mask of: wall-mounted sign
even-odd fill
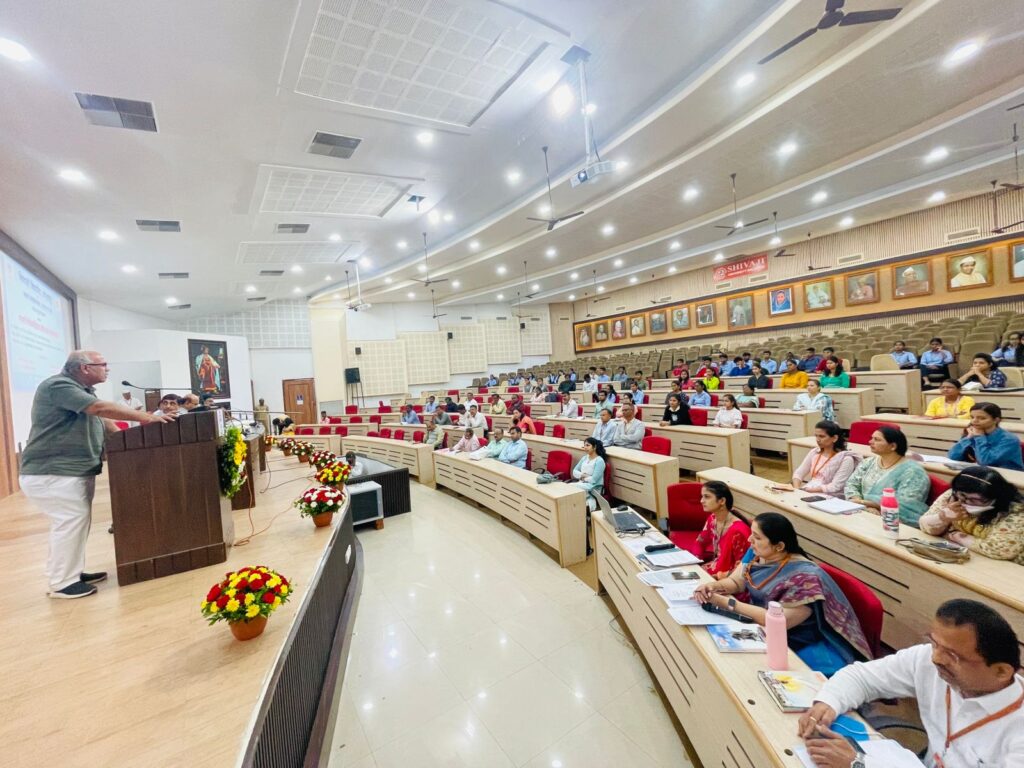
[[[768,253],[764,252],[714,267],[713,272],[713,281],[717,284],[740,276],[757,274],[767,271],[768,265]]]

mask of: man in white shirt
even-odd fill
[[[977,768],[981,766],[1024,767],[1024,681],[1018,673],[1021,657],[1017,637],[1008,622],[991,608],[977,601],[957,599],[945,602],[938,609],[928,637],[931,642],[904,649],[879,660],[845,666],[824,685],[810,710],[800,718],[799,732],[807,741],[807,750],[819,768],[888,768],[876,760],[857,755],[851,744],[828,728],[839,714],[880,698],[915,697],[929,742],[926,765],[936,768]]]
[[[464,404],[468,410],[474,407],[479,410],[479,402],[475,398],[472,394]]]
[[[358,461],[355,452],[350,451],[345,454],[345,460],[350,469],[350,478],[356,478],[368,474],[366,466]]]
[[[129,390],[124,390],[122,393],[122,401],[118,404],[136,411],[143,411],[143,403],[132,395]]]
[[[635,407],[630,403],[624,403],[621,408],[621,418],[617,421],[614,435],[612,439],[612,445],[639,450],[645,435],[645,425],[635,418]]]
[[[580,413],[578,404],[568,393],[562,394],[562,407],[560,412],[560,416],[568,418],[579,418]]]
[[[485,417],[479,413],[476,404],[471,404],[467,412],[460,417],[459,422],[459,426],[473,429],[476,436],[481,437],[483,436],[487,426]]]

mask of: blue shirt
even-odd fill
[[[711,395],[707,392],[696,393],[689,396],[689,406],[694,407],[711,407]]]
[[[732,370],[729,375],[734,376],[750,376],[752,372],[749,365],[744,364],[739,366],[734,366]]]
[[[575,382],[577,379],[577,375],[575,372],[571,372],[568,377],[570,381]]]
[[[903,352],[892,352],[891,356],[901,367],[905,365],[917,365],[917,359],[916,355],[908,350],[904,350]]]
[[[942,349],[936,352],[929,349],[922,354],[920,360],[922,365],[927,365],[939,366],[953,362],[953,356],[951,352],[945,349]]]
[[[498,382],[494,377],[492,377],[487,380],[487,385],[488,387],[497,386]]]
[[[638,389],[630,392],[634,404],[640,405],[645,402],[645,396],[642,390]]]
[[[610,377],[606,374],[598,375],[597,380],[600,383],[606,383],[611,381]]]
[[[799,370],[802,370],[808,373],[812,373],[816,371],[819,364],[822,360],[822,356],[816,354],[809,356],[809,358],[799,361],[797,366]]]
[[[429,402],[424,405],[423,409],[425,413],[434,413],[437,407],[436,401],[434,402]]]
[[[719,369],[720,375],[725,376],[734,375],[733,372],[736,366],[732,361],[726,361],[720,365]]]
[[[1024,463],[1022,459],[1021,442],[1016,435],[998,427],[993,432],[986,435],[964,437],[949,450],[948,457],[955,460],[966,461],[975,461],[981,465],[1007,469],[1024,470]]]
[[[771,375],[776,373],[778,369],[778,363],[770,358],[769,359],[760,361],[759,365],[766,374]]]
[[[606,425],[599,419],[592,434],[593,437],[601,442],[606,447],[611,446],[615,431],[615,421],[609,420]]]
[[[401,418],[401,423],[406,424],[415,425],[419,425],[422,423],[420,419],[418,414],[414,411],[411,410],[404,413]]]
[[[515,441],[510,441],[504,445],[498,457],[498,461],[521,468],[525,468],[526,458],[529,450],[524,440],[520,439]]]

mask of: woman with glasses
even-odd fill
[[[1006,342],[992,352],[991,356],[1000,367],[1024,367],[1024,344],[1021,343],[1021,332],[1011,332]]]
[[[966,468],[953,479],[949,490],[939,496],[919,521],[921,530],[965,546],[973,552],[993,559],[1008,560],[1024,565],[1024,499],[1016,488],[996,470],[981,465]]]

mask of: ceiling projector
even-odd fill
[[[365,302],[361,302],[349,306],[348,308],[353,311],[358,312],[361,310],[368,310],[372,308],[372,304]]]
[[[571,186],[574,188],[582,184],[595,179],[600,176],[614,172],[615,169],[614,162],[605,160],[589,164],[575,173],[571,178]]]

